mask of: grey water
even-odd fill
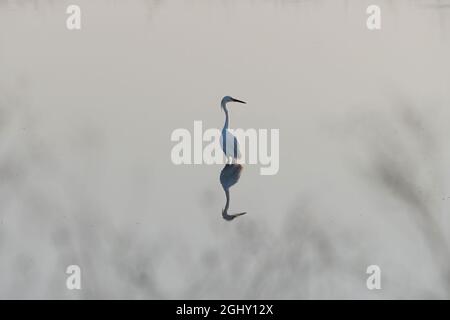
[[[82,12],[82,30],[68,31],[66,8],[73,1],[29,0],[0,0],[0,298],[43,299],[147,298],[236,299],[300,299],[321,298],[361,299],[450,298],[450,165],[450,1],[431,0],[298,0],[186,0],[76,1]],[[178,128],[193,130],[193,121],[202,120],[204,128],[222,128],[224,119],[219,100],[227,94],[247,101],[245,108],[230,107],[230,127],[280,129],[280,171],[274,176],[260,175],[260,165],[244,164],[239,181],[231,189],[230,213],[248,212],[230,222],[221,218],[226,200],[219,176],[224,165],[173,165],[171,133]],[[366,6],[377,3],[381,7],[382,30],[370,31],[366,28]],[[68,265],[81,267],[82,290],[67,290]],[[366,269],[373,264],[381,268],[381,290],[368,290]]]

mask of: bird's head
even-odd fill
[[[236,102],[244,104],[246,104],[246,102],[236,99],[230,96],[224,96],[221,102],[222,109],[228,102]]]

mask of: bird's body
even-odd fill
[[[240,159],[241,155],[239,148],[239,144],[237,138],[228,130],[229,129],[224,127],[222,131],[221,137],[220,141],[221,147],[227,159],[231,159],[232,162],[238,159]]]
[[[225,96],[221,102],[221,106],[225,113],[225,121],[224,126],[222,130],[220,142],[221,147],[228,161],[229,159],[233,163],[242,156],[239,149],[239,144],[237,139],[229,130],[229,116],[227,106],[226,104],[229,102],[237,102],[245,104],[245,102],[237,99],[235,99],[229,96]]]

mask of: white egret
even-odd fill
[[[224,111],[226,117],[224,126],[222,130],[221,137],[220,141],[221,147],[227,159],[231,159],[232,164],[237,158],[238,160],[241,156],[239,149],[239,145],[237,140],[235,136],[228,130],[229,122],[229,118],[227,106],[227,102],[236,102],[246,104],[246,102],[233,98],[229,96],[225,96],[221,102],[221,107]]]

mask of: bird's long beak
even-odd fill
[[[246,102],[233,98],[231,99],[235,102],[237,102],[241,103],[246,104]]]

